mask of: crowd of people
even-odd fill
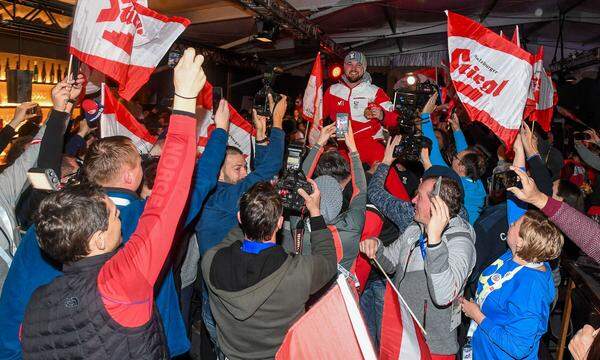
[[[44,122],[29,102],[16,107],[14,119],[0,130],[0,148],[7,153],[0,177],[0,359],[163,359],[189,355],[192,333],[202,328],[217,359],[273,359],[291,326],[330,288],[340,273],[355,284],[364,321],[375,349],[381,345],[382,317],[386,281],[389,277],[425,331],[432,359],[538,359],[561,282],[561,253],[585,254],[600,264],[599,188],[600,140],[595,130],[587,130],[587,140],[573,143],[559,151],[540,127],[524,122],[511,150],[505,147],[481,124],[469,120],[459,103],[451,113],[435,93],[420,111],[415,127],[432,145],[421,147],[417,162],[397,156],[395,149],[407,135],[394,135],[398,116],[384,91],[371,83],[364,55],[352,50],[344,60],[344,77],[325,92],[324,113],[328,119],[311,147],[306,141],[308,125],[296,109],[289,113],[286,95],[276,102],[269,96],[271,117],[251,113],[256,143],[250,157],[228,143],[229,107],[222,99],[214,113],[215,127],[201,155],[197,153],[197,97],[206,82],[202,57],[189,48],[174,69],[174,98],[171,110],[139,112],[150,132],[166,134],[151,154],[141,154],[130,138],[119,136],[100,138],[87,119],[71,120],[74,106],[88,107],[81,102],[84,79],[81,75],[64,79],[52,89],[53,108]],[[312,190],[295,189],[305,202],[302,211],[285,208],[276,182],[285,175],[287,144],[306,145],[300,168]],[[588,324],[574,335],[568,348],[576,360],[600,358],[599,332]],[[31,168],[52,169],[60,180],[60,190],[47,191],[33,187],[27,180]],[[336,114],[346,113],[350,123],[343,139],[337,139]],[[499,175],[513,174],[518,181],[498,188]]]

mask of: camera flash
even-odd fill
[[[416,77],[413,75],[409,75],[406,80],[408,85],[412,85],[411,86],[415,84],[416,82]]]

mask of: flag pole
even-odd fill
[[[425,336],[427,333],[417,318],[401,295],[396,287],[393,283],[392,281],[376,259],[372,259],[372,260],[383,274],[397,295],[400,300],[405,305],[413,319],[417,324]]]

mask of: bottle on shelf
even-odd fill
[[[45,83],[47,82],[47,78],[46,65],[45,61],[43,62],[42,62],[41,79],[40,83]]]
[[[51,66],[50,71],[50,75],[49,82],[53,84],[54,82],[55,84],[55,73],[54,62]]]
[[[39,79],[38,80],[39,75],[39,71],[37,63],[37,61],[34,61],[33,75],[32,82],[37,83]]]
[[[27,60],[26,70],[29,71],[31,70],[30,64],[30,60]]]
[[[5,74],[4,79],[7,80],[8,78],[8,71],[10,70],[10,66],[9,59],[7,56],[5,64],[5,71],[4,76]]]
[[[63,77],[64,78],[62,73],[61,64],[58,64],[57,75],[57,83],[61,81],[62,81]]]
[[[15,68],[16,70],[20,70],[20,59],[18,56],[16,59],[16,68]]]

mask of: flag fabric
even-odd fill
[[[337,281],[332,288],[299,319],[292,325],[276,355],[275,359],[280,360],[305,359],[324,359],[373,360],[377,358],[369,337],[366,326],[359,310],[356,291],[351,288],[343,275],[339,275]]]
[[[215,127],[213,113],[217,109],[213,109],[213,86],[207,81],[205,85],[198,96],[198,104],[202,106],[203,110],[196,111],[199,122],[198,129],[198,150],[202,153],[208,141],[210,134]],[[252,149],[252,142],[253,126],[241,116],[231,104],[228,104],[229,108],[229,116],[230,124],[228,145],[234,146],[242,151],[245,156],[250,156]]]
[[[530,117],[532,113],[536,110],[537,104],[539,101],[540,90],[541,76],[544,71],[543,64],[543,48],[541,45],[533,59],[533,72],[525,108],[523,116],[523,119]]]
[[[488,29],[466,17],[447,11],[448,21],[448,43],[450,62],[450,75],[455,88],[471,120],[482,122],[493,132],[510,148],[519,130],[532,76],[532,55]]]
[[[303,118],[310,123],[310,127],[308,139],[308,144],[312,145],[316,143],[323,125],[323,76],[320,52],[319,52],[316,57],[304,95],[302,103],[303,104],[302,113]]]
[[[381,331],[380,360],[393,360],[404,359],[419,360],[431,359],[431,353],[424,337],[418,325],[411,315],[406,305],[399,299],[397,294],[388,282],[384,298],[384,305],[381,323]]]
[[[530,119],[537,122],[541,126],[544,131],[548,132],[550,131],[554,107],[557,105],[558,99],[557,93],[553,82],[550,75],[542,67],[540,72],[539,89],[537,97],[537,102],[535,110],[530,114]]]
[[[148,80],[154,69],[172,44],[191,22],[187,19],[179,17],[169,17],[152,10],[137,1],[125,0],[80,0],[77,4],[73,24],[70,48],[70,53],[93,68],[107,75],[119,83],[119,95],[129,101]]]
[[[113,136],[125,136],[131,139],[140,152],[147,153],[151,150],[157,138],[149,133],[145,126],[138,122],[134,116],[127,110],[125,106],[116,99],[108,86],[103,85],[102,91],[103,93],[103,102],[104,110],[101,116],[100,124],[101,138]]]
[[[512,37],[511,42],[519,47],[521,47],[520,36],[519,30],[519,26],[517,25],[515,25],[515,29]]]

